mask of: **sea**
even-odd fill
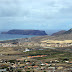
[[[36,37],[38,35],[20,35],[8,34],[0,34],[0,41],[9,40],[18,39],[23,38],[27,38]]]
[[[9,40],[17,39],[22,38],[27,38],[36,37],[38,35],[22,35],[10,34],[1,34],[1,32],[6,32],[1,30],[0,31],[0,41]],[[50,35],[55,32],[60,31],[58,30],[45,30],[45,32],[49,35]]]

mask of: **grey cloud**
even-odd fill
[[[34,19],[43,17],[50,18],[55,17],[56,14],[58,14],[58,17],[62,9],[66,9],[70,7],[71,7],[71,5],[72,1],[70,0],[63,0],[65,1],[61,0],[0,0],[0,17],[25,17],[34,18],[32,19],[36,18]]]

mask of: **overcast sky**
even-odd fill
[[[0,29],[63,29],[61,30],[66,29],[66,30],[72,28],[72,0],[0,0]]]

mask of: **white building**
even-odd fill
[[[26,52],[30,51],[30,50],[26,48],[25,51],[22,52]]]

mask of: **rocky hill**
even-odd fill
[[[72,27],[71,29],[63,33],[66,34],[72,34]]]
[[[67,31],[63,30],[52,34],[52,36],[62,35],[67,34],[72,34],[72,28]]]
[[[52,34],[52,36],[60,35],[66,32],[65,30],[62,30],[58,32]]]
[[[7,32],[3,32],[0,34],[13,34],[26,35],[47,35],[45,31],[37,30],[10,30]]]

